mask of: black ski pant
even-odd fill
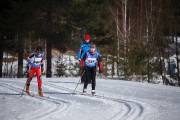
[[[86,76],[85,72],[84,72],[85,71],[85,68],[84,67],[81,69],[81,74],[83,74],[81,78],[81,83],[85,83],[86,80],[89,79]],[[91,83],[91,79],[88,82],[89,85]],[[83,73],[84,73],[84,74]]]
[[[90,80],[92,83],[92,90],[95,90],[96,82],[96,66],[94,67],[85,67],[85,72],[86,78],[84,84],[84,89],[87,89],[88,83]]]

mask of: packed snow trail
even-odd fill
[[[22,115],[23,116],[18,116],[17,119],[25,119],[27,120],[40,119],[38,118],[43,119],[48,119],[50,115],[51,116],[55,114],[61,114],[63,112],[70,106],[68,102],[54,98],[44,97],[40,97],[36,95],[33,97],[32,97],[26,94],[26,98],[28,96],[28,99],[33,100],[35,100],[35,102],[40,102],[38,103],[44,102],[42,103],[49,106],[47,106],[43,107],[35,111],[34,110],[31,114],[31,111],[26,114]],[[18,92],[22,90],[19,89],[21,88],[15,87],[11,84],[5,84],[0,82],[1,84],[0,86],[5,88],[6,89],[16,91]],[[21,101],[17,101],[17,102],[21,102],[22,100]],[[22,99],[21,96],[20,99]],[[61,109],[58,108],[61,107]]]
[[[88,94],[89,97],[93,97],[101,99],[113,101],[118,103],[123,104],[124,108],[124,111],[121,111],[119,112],[111,118],[108,120],[119,119],[128,119],[130,116],[132,120],[133,117],[133,119],[140,116],[143,111],[143,107],[140,104],[130,101],[119,99],[108,97],[103,96],[99,95],[93,96],[90,94]],[[70,92],[74,92],[74,90],[72,89],[61,86],[60,86],[53,84],[47,83],[46,85],[60,89],[69,91]],[[79,91],[76,91],[77,94],[80,95],[80,97],[82,97],[84,96],[81,96],[83,94]],[[87,96],[86,94],[85,96]]]
[[[33,97],[29,96],[26,94],[20,97],[20,93],[21,93],[25,83],[26,79],[0,79],[0,116],[1,120],[50,120],[48,119],[55,120],[108,120],[162,120],[179,120],[180,116],[178,113],[180,110],[180,89],[177,87],[163,86],[159,85],[155,85],[144,83],[137,83],[125,81],[97,79],[97,96],[85,95],[80,95],[84,84],[79,84],[75,95],[72,94],[77,83],[79,79],[77,78],[43,78],[43,92],[45,97],[39,97],[37,91],[37,83],[35,77],[31,83],[30,92],[35,96]],[[92,92],[91,91],[91,85],[88,86],[88,93]]]
[[[120,100],[118,100],[120,101],[111,99],[103,97],[99,99],[106,99],[106,103],[108,100],[117,102],[122,104],[121,109],[122,109],[124,110],[119,112],[115,115],[113,116],[115,117],[111,117],[111,120],[116,119],[114,118],[119,118],[117,119],[125,117],[126,119],[129,115],[127,114],[130,114],[130,117],[132,113],[133,115],[134,110],[132,109],[134,105],[131,104],[133,103],[129,104],[126,102],[124,102]],[[41,116],[41,115],[38,115],[37,117],[36,116],[30,115],[30,116],[34,116],[31,118],[36,118],[37,120],[38,117],[39,116]],[[15,87],[12,86],[7,84],[6,86],[10,87],[11,89]],[[58,87],[59,90],[58,91],[62,89],[64,90],[65,88],[63,87]],[[57,88],[56,85],[52,85],[54,86],[50,86],[53,88]],[[67,89],[69,91],[71,89],[66,88],[66,91]],[[54,109],[50,112],[55,111]],[[30,117],[28,116],[27,118],[26,116],[26,119]],[[40,97],[40,99],[44,99],[42,98]],[[44,115],[42,114],[42,117]],[[45,115],[47,114],[46,112]],[[47,87],[46,85],[45,87]],[[15,88],[14,90],[16,90]],[[48,113],[50,113],[49,111]]]

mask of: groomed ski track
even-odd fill
[[[105,80],[98,80],[105,84],[97,84],[97,96],[85,95],[81,95],[83,85],[79,84],[78,88],[75,94],[73,94],[74,89],[79,79],[75,78],[63,78],[63,80],[60,78],[43,79],[43,89],[44,97],[39,97],[37,94],[37,83],[35,77],[31,83],[31,92],[34,96],[34,97],[24,94],[21,98],[20,95],[25,83],[26,79],[0,79],[0,94],[4,99],[8,96],[10,100],[13,99],[14,104],[20,105],[29,106],[28,108],[23,108],[24,110],[16,113],[13,118],[15,120],[59,120],[119,120],[142,120],[158,119],[159,117],[154,116],[153,113],[160,113],[159,107],[164,107],[155,100],[150,100],[146,98],[141,99],[135,97],[134,91],[128,90],[128,88],[120,88],[114,89],[115,85],[111,85],[116,81],[110,82],[111,81]],[[9,102],[7,98],[6,102],[7,106],[11,106]],[[158,109],[153,107],[156,101]],[[2,120],[6,120],[7,116],[2,116]],[[121,95],[123,93],[131,94],[127,96]],[[90,92],[91,85],[88,86]],[[122,89],[122,91],[115,91],[119,89]],[[14,108],[15,111],[19,108]],[[165,101],[161,103],[168,102]]]

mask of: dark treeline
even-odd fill
[[[23,59],[26,59],[28,53],[34,49],[39,45],[42,45],[46,50],[47,68],[46,77],[52,77],[51,70],[52,66],[51,59],[51,52],[54,47],[63,53],[68,50],[77,51],[79,43],[82,42],[84,33],[89,33],[92,39],[97,45],[100,52],[103,58],[104,68],[104,74],[108,76],[108,65],[111,65],[111,76],[118,75],[118,76],[123,75],[128,79],[132,79],[133,75],[147,76],[149,82],[151,82],[154,73],[161,75],[164,73],[164,61],[168,56],[165,50],[168,44],[174,42],[173,38],[180,34],[180,4],[179,0],[1,0],[0,9],[0,77],[2,77],[3,56],[3,52],[7,52],[17,56],[18,58],[18,72],[17,77],[23,77]],[[156,59],[153,63],[152,60],[155,56],[157,60]]]

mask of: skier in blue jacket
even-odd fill
[[[84,55],[90,48],[91,40],[90,39],[90,35],[89,34],[85,34],[84,39],[86,40],[84,42],[80,44],[80,48],[79,49],[78,54],[77,57],[78,55],[78,60],[81,61],[84,56]]]
[[[78,58],[79,61],[80,63],[83,58],[86,52],[90,50],[90,44],[92,43],[90,39],[91,39],[89,34],[85,34],[84,39],[86,40],[82,43],[81,43],[79,48],[77,58],[78,56]],[[85,83],[84,82],[86,78],[85,74],[83,74],[84,73],[84,69],[82,67],[82,73],[83,75],[81,78],[81,83]],[[90,81],[89,82],[90,84]]]
[[[86,52],[83,58],[81,64],[82,62],[82,66],[85,70],[86,79],[84,83],[83,93],[86,94],[88,83],[88,81],[92,80],[92,95],[95,95],[96,78],[96,67],[98,64],[99,68],[99,72],[101,75],[102,71],[102,63],[99,52],[97,52],[95,48],[97,48],[94,46],[96,45],[92,43],[90,46],[90,50]]]

